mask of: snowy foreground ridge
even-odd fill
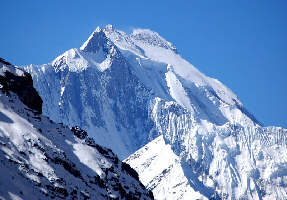
[[[31,109],[32,106],[23,100],[23,94],[15,93],[16,86],[21,91],[25,90],[32,100],[38,98],[36,90],[33,90],[31,79],[29,75],[11,65],[3,63],[0,59],[0,82],[1,86],[0,91],[0,200],[13,199],[13,200],[66,199],[95,199],[99,200],[108,199],[153,199],[152,193],[145,189],[138,179],[138,175],[128,164],[121,162],[113,152],[96,144],[94,140],[88,137],[86,132],[76,127],[71,129],[61,124],[55,123],[48,118],[39,113],[40,110]],[[33,101],[34,105],[42,101]],[[22,82],[21,86],[16,82]],[[26,86],[31,90],[24,89]]]
[[[38,66],[33,65],[22,67],[32,75],[35,87],[43,100],[43,113],[56,122],[61,122],[71,127],[77,125],[87,131],[98,143],[111,149],[125,162],[129,164],[138,172],[140,180],[147,188],[152,190],[156,199],[287,199],[287,156],[286,140],[287,130],[279,127],[264,127],[242,104],[233,92],[217,80],[207,77],[180,56],[176,48],[157,33],[150,30],[136,29],[129,35],[109,25],[104,28],[97,28],[80,48],[70,49],[49,64]]]

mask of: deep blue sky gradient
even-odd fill
[[[1,2],[0,23],[0,56],[17,65],[32,64],[42,64],[50,62],[56,57],[68,49],[80,46],[97,26],[103,26],[107,24],[113,24],[117,28],[130,33],[133,28],[148,28],[157,32],[176,46],[182,56],[207,75],[218,79],[234,91],[249,111],[255,115],[257,119],[267,125],[273,125],[287,127],[287,0],[225,0],[155,1],[97,1],[51,0],[47,1],[31,0],[24,1],[10,0]]]

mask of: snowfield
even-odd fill
[[[83,128],[100,144],[113,150],[119,157],[136,169],[141,180],[147,188],[152,189],[156,199],[189,199],[193,198],[210,199],[287,199],[286,129],[275,127],[264,127],[242,104],[235,94],[218,80],[206,76],[179,55],[177,49],[157,33],[150,30],[136,29],[129,35],[109,25],[104,28],[97,28],[80,48],[76,48],[69,50],[48,64],[40,66],[32,65],[22,67],[31,74],[36,88],[43,100],[43,113],[57,122],[61,122],[71,127],[77,125]],[[88,162],[88,158],[82,162]]]

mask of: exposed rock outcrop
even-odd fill
[[[0,89],[9,95],[9,91],[14,92],[25,105],[32,109],[38,111],[36,112],[42,113],[42,104],[43,102],[41,98],[34,87],[33,86],[33,82],[32,78],[30,74],[12,65],[8,62],[1,58],[0,59],[0,81],[1,87]]]

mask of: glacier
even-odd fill
[[[131,34],[115,29],[111,24],[103,28],[98,27],[80,48],[74,48],[67,51],[48,64],[23,66],[23,68],[32,75],[35,87],[43,100],[43,113],[56,122],[61,122],[69,126],[78,125],[88,132],[98,143],[113,150],[119,157],[137,170],[143,183],[152,190],[156,199],[188,199],[192,198],[209,199],[283,199],[287,197],[287,185],[286,139],[287,130],[279,127],[264,127],[243,105],[235,94],[218,80],[207,77],[186,60],[182,58],[174,45],[163,38],[156,32],[146,29],[136,29]]]

